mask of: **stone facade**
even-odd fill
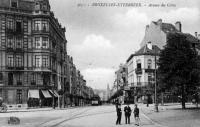
[[[49,0],[1,0],[0,3],[0,69],[0,95],[3,99],[5,103],[11,107],[27,107],[27,102],[28,104],[31,98],[35,98],[30,101],[34,101],[35,106],[39,106],[41,102],[43,106],[51,106],[54,98],[54,104],[65,106],[64,105],[70,102],[70,95],[76,87],[78,80],[76,76],[76,68],[73,63],[72,58],[67,55],[67,41],[65,37],[65,28],[59,23],[57,18],[55,18],[54,13],[50,9]],[[30,90],[39,91],[34,93]],[[40,94],[37,96],[33,94]],[[60,96],[58,98],[58,92]]]

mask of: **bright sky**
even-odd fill
[[[58,18],[62,25],[66,27],[66,37],[68,41],[68,54],[74,57],[74,62],[83,75],[86,80],[88,85],[94,88],[105,89],[108,83],[112,87],[114,80],[114,73],[117,69],[120,63],[125,63],[129,55],[133,53],[140,48],[139,45],[141,42],[144,35],[145,30],[145,26],[151,22],[152,20],[156,21],[162,17],[163,22],[168,22],[173,24],[177,21],[181,21],[182,27],[183,32],[187,32],[192,34],[196,31],[200,33],[200,0],[49,0],[51,4],[51,8],[54,12],[56,17]],[[120,3],[141,3],[143,7],[93,7],[89,6],[79,7],[76,5],[81,4],[90,4],[97,2],[96,1],[109,3],[113,2]],[[177,7],[148,7],[149,4],[175,4]]]

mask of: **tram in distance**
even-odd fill
[[[95,106],[100,105],[101,105],[101,100],[99,96],[98,95],[94,95],[94,97],[92,97],[91,105]]]

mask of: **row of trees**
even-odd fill
[[[168,91],[172,92],[175,95],[180,96],[182,104],[182,108],[185,109],[186,97],[194,95],[198,95],[199,90],[200,86],[200,57],[195,49],[194,44],[191,43],[184,34],[178,33],[172,33],[170,34],[169,34],[167,43],[163,50],[161,51],[160,56],[158,63],[159,68],[158,69],[158,89],[163,92]]]

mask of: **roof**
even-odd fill
[[[127,60],[128,63],[134,56],[145,55],[159,55],[159,54],[161,50],[158,46],[154,45],[152,45],[152,49],[150,49],[146,46],[148,45],[146,45],[144,46],[138,50],[138,51],[133,54],[131,54]]]
[[[187,40],[192,43],[200,43],[200,40],[194,36],[188,33],[183,33],[186,37]]]
[[[146,46],[148,45],[146,45],[144,46],[137,51],[134,55],[152,55],[159,54],[161,49],[157,46],[155,45],[152,46],[152,49],[150,49]]]
[[[161,26],[162,31],[166,33],[171,32],[178,32],[178,31],[174,25],[170,23],[162,23]],[[154,21],[152,22],[157,25],[158,25],[158,23]]]

